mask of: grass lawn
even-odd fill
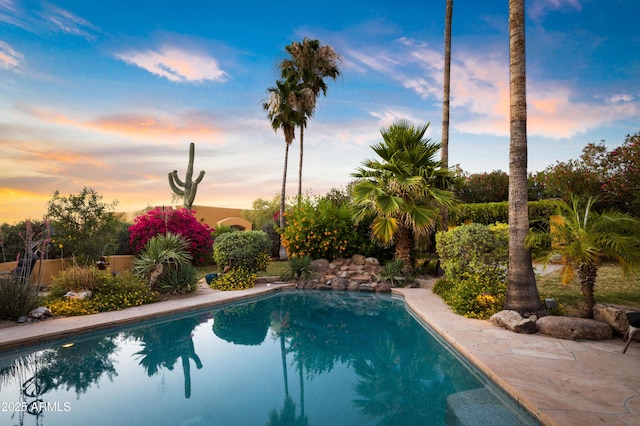
[[[610,303],[630,306],[640,309],[640,270],[634,270],[624,278],[622,269],[612,262],[611,264],[604,264],[599,268],[594,291],[595,298],[597,303]],[[538,278],[537,285],[540,296],[544,298],[551,297],[555,298],[568,315],[577,315],[582,298],[579,282],[575,278],[573,283],[565,285],[560,282],[560,270],[546,275]]]
[[[258,276],[281,276],[285,270],[288,264],[288,261],[270,261],[267,266],[267,271],[265,272],[263,271],[256,274]],[[212,265],[208,266],[201,266],[196,268],[199,273],[199,278],[203,278],[207,273],[217,273],[218,269],[217,265]]]

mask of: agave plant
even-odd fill
[[[144,250],[133,260],[133,269],[135,274],[147,278],[151,288],[155,288],[157,283],[163,279],[168,274],[170,270],[177,270],[183,267],[191,264],[192,257],[189,253],[189,242],[181,235],[169,233],[159,235],[149,240],[146,245]]]
[[[405,282],[404,269],[404,264],[403,260],[399,259],[394,259],[385,263],[379,275],[379,279],[382,281],[388,281],[391,285],[395,287],[399,286],[403,286]]]
[[[310,256],[304,256],[302,257],[291,257],[287,266],[281,277],[282,279],[286,280],[301,279],[305,280],[313,278],[313,271],[311,265],[312,260]]]

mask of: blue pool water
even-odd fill
[[[444,345],[409,314],[401,300],[383,295],[303,291],[286,291],[267,297],[109,331],[0,354],[0,425],[312,425],[401,425],[492,424],[499,425],[538,424],[531,417]]]

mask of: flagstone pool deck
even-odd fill
[[[459,352],[533,414],[545,425],[640,425],[640,343],[633,342],[625,354],[621,353],[624,346],[621,338],[604,341],[572,341],[553,338],[538,334],[528,335],[511,332],[496,326],[489,321],[469,319],[453,313],[441,299],[426,288],[393,289],[394,294],[404,299],[409,309]],[[202,286],[195,294],[152,304],[126,309],[121,311],[43,321],[37,323],[0,329],[0,351],[55,339],[122,324],[129,324],[171,314],[191,311],[239,300],[246,299],[293,287],[287,284],[263,283],[249,290],[221,292]]]

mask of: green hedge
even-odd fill
[[[477,223],[488,225],[496,223],[508,223],[508,202],[497,202],[493,203],[462,204],[449,211],[449,220],[451,224],[461,225],[466,222]],[[555,200],[544,200],[540,201],[533,201],[528,203],[529,213],[529,220],[533,227],[540,223],[548,223],[549,217],[554,214],[558,210],[559,204],[563,201]]]

